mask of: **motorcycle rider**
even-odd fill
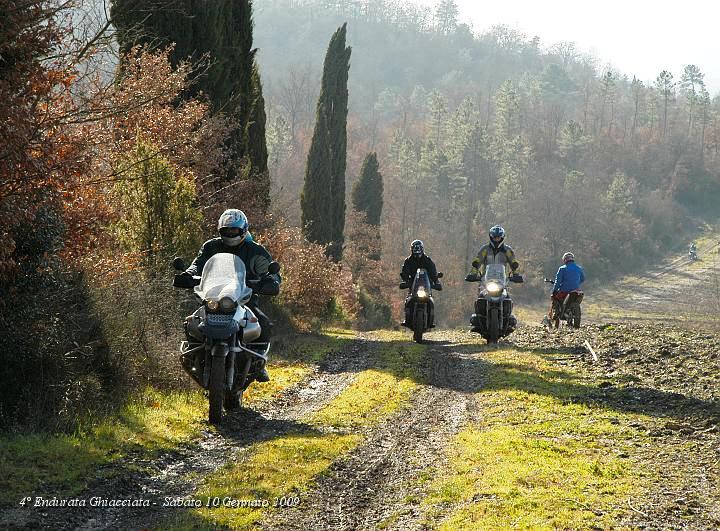
[[[424,244],[421,240],[417,239],[412,241],[410,249],[410,254],[405,260],[400,275],[402,281],[412,285],[417,269],[421,268],[425,269],[432,284],[433,289],[441,289],[437,274],[437,269],[432,259],[424,252]],[[401,325],[405,326],[411,321],[410,312],[410,308],[405,307],[405,319]]]
[[[489,242],[481,247],[477,255],[472,262],[472,269],[467,279],[480,279],[484,274],[488,264],[503,264],[507,272],[508,267],[515,276],[520,265],[516,258],[512,248],[504,243],[505,235],[505,230],[500,225],[495,225],[489,229]],[[517,323],[516,317],[511,313],[509,323],[513,330]]]
[[[249,232],[249,222],[244,212],[238,209],[228,209],[223,212],[218,221],[218,237],[206,241],[202,246],[197,256],[184,274],[192,276],[201,275],[206,262],[214,255],[218,253],[230,253],[239,257],[245,265],[247,273],[247,280],[260,280],[281,283],[281,278],[279,274],[269,274],[268,268],[272,260],[271,256],[263,246],[255,242]],[[270,339],[271,322],[258,306],[258,295],[254,293],[247,305],[256,316],[261,327],[261,334],[256,342],[267,343]],[[256,379],[260,382],[266,382],[270,379],[267,371],[264,366]]]
[[[585,279],[584,271],[575,261],[575,255],[571,252],[565,252],[562,258],[563,264],[560,266],[556,274],[553,291],[551,297],[551,307],[549,317],[552,318],[552,307],[555,301],[562,302],[569,293],[580,288]]]
[[[695,241],[692,241],[689,248],[689,255],[693,257],[696,257],[697,255],[697,249]]]

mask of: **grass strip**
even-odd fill
[[[578,374],[560,370],[537,354],[502,348],[484,353],[488,368],[488,386],[478,394],[483,420],[459,433],[452,443],[450,453],[451,465],[431,486],[429,496],[423,501],[430,523],[443,529],[498,529],[502,528],[545,529],[610,528],[629,496],[639,491],[643,470],[629,458],[633,445],[645,436],[629,425],[645,420],[644,416],[617,411],[591,404],[590,395],[598,389]]]
[[[112,416],[96,422],[88,422],[71,434],[31,434],[0,437],[0,506],[10,506],[19,502],[23,497],[33,495],[68,497],[78,494],[96,477],[98,468],[118,461],[129,454],[135,454],[144,459],[192,440],[203,429],[214,429],[207,424],[207,399],[203,390],[183,391],[163,391],[147,388]],[[280,359],[271,365],[272,379],[270,383],[253,385],[246,392],[244,399],[246,405],[253,405],[272,398],[301,381],[313,370],[314,363],[353,338],[352,331],[334,330],[324,335],[295,336],[279,355]]]

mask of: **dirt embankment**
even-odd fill
[[[598,325],[586,325],[581,330],[565,329],[549,332],[542,328],[526,328],[518,330],[512,342],[521,348],[546,352],[560,367],[567,367],[595,376],[598,388],[593,399],[594,405],[643,414],[652,420],[639,427],[649,438],[650,442],[639,443],[638,457],[654,472],[641,510],[625,523],[653,528],[677,528],[710,529],[720,527],[720,335],[659,323],[630,324],[624,323],[607,323]]]

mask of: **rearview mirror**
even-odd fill
[[[444,274],[441,272],[440,271],[437,275],[437,278],[443,278]]]
[[[280,269],[280,264],[275,261],[271,261],[268,267],[268,272],[271,274],[275,274],[279,273]]]
[[[183,258],[181,257],[175,257],[172,263],[174,269],[180,271],[185,271],[187,268]]]

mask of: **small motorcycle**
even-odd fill
[[[422,268],[417,269],[411,288],[409,283],[404,281],[399,285],[400,289],[409,289],[408,295],[405,301],[405,326],[413,330],[413,340],[418,343],[422,343],[424,332],[435,326],[434,319],[434,300],[432,296],[432,288],[438,291],[442,291],[442,286],[439,282],[433,285],[426,270]],[[442,278],[444,273],[437,273],[438,278]]]
[[[223,409],[230,410],[241,407],[243,391],[253,382],[266,363],[270,342],[257,343],[262,331],[257,317],[247,305],[254,293],[273,296],[279,294],[279,284],[271,277],[247,281],[245,263],[236,255],[229,253],[218,253],[206,261],[201,277],[184,274],[175,275],[173,285],[178,288],[193,289],[195,295],[202,304],[184,323],[187,340],[181,342],[180,349],[182,367],[194,381],[209,392],[209,422],[215,424],[222,423]],[[183,272],[186,268],[182,258],[176,258],[172,264],[175,269]],[[278,262],[270,262],[269,274],[277,274],[280,269]]]
[[[475,312],[471,317],[472,331],[479,333],[489,344],[496,343],[500,338],[508,335],[514,331],[516,323],[512,315],[513,304],[507,288],[507,282],[520,283],[524,282],[523,276],[514,274],[507,278],[505,266],[501,264],[489,264],[482,278],[472,274],[466,276],[465,280],[469,282],[482,282],[478,290],[478,297],[475,303]]]
[[[581,318],[582,314],[581,309],[581,304],[584,297],[584,292],[580,289],[576,289],[566,294],[562,299],[552,297],[552,307],[550,316],[546,316],[543,322],[549,329],[552,323],[555,328],[559,328],[560,321],[564,321],[568,327],[580,328]],[[554,285],[555,281],[550,279],[545,278],[544,282],[549,283]]]

